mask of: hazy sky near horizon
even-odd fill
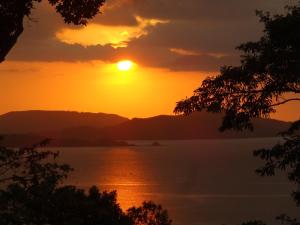
[[[64,24],[60,17],[46,1],[36,5],[30,20],[24,21],[25,31],[4,63],[0,64],[0,87],[3,93],[0,97],[0,114],[10,111],[35,109],[54,110],[69,110],[114,113],[129,117],[145,117],[161,114],[171,114],[178,100],[191,95],[205,77],[217,74],[221,65],[236,65],[239,61],[239,53],[234,48],[241,43],[252,40],[256,40],[262,35],[262,26],[255,14],[256,9],[268,10],[273,13],[281,13],[285,4],[296,2],[289,0],[225,0],[108,0],[101,13],[85,27],[77,27]],[[295,103],[281,107],[274,118],[286,120],[294,120],[299,118],[299,113],[295,109],[300,106]],[[124,72],[117,69],[116,62],[127,59],[133,61],[134,65],[131,70]]]

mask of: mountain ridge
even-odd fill
[[[204,112],[193,113],[191,116],[175,115],[160,115],[147,118],[136,118],[130,119],[113,114],[97,113],[82,113],[71,111],[48,111],[33,110],[29,111],[20,111],[2,115],[0,117],[0,136],[7,136],[8,142],[12,145],[15,139],[20,144],[25,144],[25,140],[30,139],[35,142],[41,137],[53,139],[53,145],[62,146],[89,146],[122,144],[123,147],[127,144],[123,142],[115,142],[121,140],[177,140],[200,139],[248,138],[269,137],[277,136],[279,132],[286,130],[291,123],[278,120],[270,119],[254,119],[254,132],[246,131],[242,132],[228,131],[221,133],[218,129],[221,124],[222,118],[222,114],[215,114]],[[9,120],[2,119],[8,117]],[[27,146],[29,141],[26,141]]]
[[[68,111],[63,111],[55,110],[51,111],[43,110],[29,110],[27,111],[14,111],[6,113],[0,116],[0,132],[3,133],[13,134],[17,133],[19,134],[32,133],[62,129],[74,126],[82,125],[89,126],[94,126],[101,127],[110,126],[127,121],[129,119],[115,114],[99,113],[84,112]]]

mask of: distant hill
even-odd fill
[[[112,114],[96,113],[84,113],[64,111],[39,111],[26,111],[10,112],[0,116],[0,134],[21,134],[34,133],[57,130],[63,129],[71,127],[86,126],[94,126],[99,128],[103,127],[116,125],[128,121],[128,119],[117,115]]]
[[[254,132],[246,131],[242,132],[228,131],[222,133],[217,129],[221,126],[222,114],[212,114],[204,112],[199,113],[195,113],[189,116],[157,116],[155,117],[142,119],[136,118],[114,126],[108,127],[104,129],[99,129],[91,127],[80,127],[63,130],[60,136],[71,138],[80,137],[82,138],[97,137],[107,138],[119,140],[132,140],[137,139],[149,140],[178,139],[189,139],[234,138],[263,137],[270,137],[277,136],[279,132],[286,130],[289,127],[290,123],[276,120],[266,119],[258,119],[254,120]]]
[[[28,111],[26,112],[13,112],[0,116],[0,134],[5,137],[8,133],[6,144],[14,145],[14,140],[17,145],[21,145],[28,144],[28,140],[35,141],[42,137],[53,138],[53,145],[62,146],[97,146],[102,145],[106,146],[117,145],[127,146],[126,142],[119,142],[116,140],[157,140],[204,139],[236,138],[265,137],[272,137],[285,130],[289,127],[290,123],[276,120],[266,119],[258,119],[254,120],[254,132],[247,131],[243,132],[228,131],[221,133],[217,130],[221,124],[222,118],[222,114],[212,114],[204,112],[199,113],[195,113],[189,116],[167,116],[165,115],[142,119],[136,118],[131,120],[115,115],[99,113],[90,113],[38,111]]]
[[[126,141],[121,141],[109,139],[102,139],[92,138],[88,139],[74,138],[75,139],[70,138],[70,139],[66,138],[60,139],[62,138],[53,138],[47,146],[52,147],[58,146],[71,147],[75,147],[82,146],[86,147],[93,146],[134,146],[134,145]],[[43,141],[48,138],[46,136],[42,136],[31,134],[7,134],[1,136],[0,146],[13,147],[11,148],[20,147],[30,147],[37,144],[42,142]]]

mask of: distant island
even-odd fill
[[[159,140],[177,140],[200,139],[216,139],[249,138],[255,138],[272,137],[277,136],[279,132],[288,128],[291,123],[270,119],[254,119],[254,132],[241,132],[229,131],[222,133],[217,131],[222,119],[222,114],[212,114],[204,112],[199,113],[195,113],[189,116],[162,115],[149,118],[139,118],[129,119],[115,114],[95,113],[86,113],[62,111],[36,111],[26,111],[12,112],[0,115],[0,137],[2,137],[1,145],[17,147],[20,146],[27,146],[46,138],[52,139],[51,146],[66,146],[70,147],[85,146],[132,146],[129,141],[136,140],[147,140],[152,141],[152,146],[159,146]]]

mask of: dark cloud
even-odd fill
[[[215,56],[207,55],[203,54],[205,55],[193,56],[182,56],[177,58],[173,61],[168,64],[164,66],[173,69],[171,70],[190,71],[195,71],[199,70],[204,71],[213,71],[217,68],[219,68],[225,65],[234,65],[238,62],[238,58],[236,55],[230,56],[217,57]]]
[[[196,23],[192,22],[188,23],[184,21],[172,21],[168,24],[165,24],[155,27],[148,36],[132,41],[131,45],[147,46],[145,45],[158,46],[168,48],[177,48],[196,51],[204,53],[206,52],[219,53],[232,53],[237,45],[242,42],[249,40],[254,40],[258,38],[262,27],[257,24],[247,24],[237,21],[227,24],[222,21],[219,23],[214,25],[206,23]]]
[[[245,20],[245,21],[254,16],[256,10],[267,10],[276,13],[280,13],[285,5],[297,2],[297,0],[250,0],[204,0],[128,0],[108,0],[108,6],[109,10],[104,11],[103,15],[107,14],[107,19],[111,15],[118,15],[118,17],[111,17],[123,23],[125,21],[130,21],[129,18],[131,16],[133,22],[135,14],[147,18],[167,19],[174,20],[205,21],[216,22],[225,21],[230,22],[234,20]],[[99,21],[101,21],[101,17],[99,17]]]
[[[16,48],[12,51],[7,60],[32,61],[80,61],[99,60],[108,61],[114,58],[116,53],[112,47],[108,46],[96,46],[84,47],[80,45],[76,44],[72,45],[66,44],[58,41],[52,40],[54,41],[36,42],[34,47],[30,46],[32,45],[21,44]]]
[[[112,26],[137,26],[136,15],[143,18],[168,20],[169,23],[147,28],[148,35],[130,41],[127,48],[115,49],[109,46],[96,46],[84,47],[80,45],[71,45],[63,43],[55,38],[55,33],[61,29],[67,26],[51,7],[44,3],[40,4],[34,12],[32,18],[35,22],[29,21],[25,22],[26,28],[24,33],[7,59],[13,60],[52,61],[82,61],[93,60],[114,61],[125,57],[130,58],[143,65],[155,67],[162,67],[177,70],[193,70],[216,71],[221,65],[238,63],[238,53],[235,49],[236,46],[245,41],[258,39],[262,32],[262,26],[255,15],[255,9],[268,10],[275,13],[282,12],[284,5],[296,1],[278,0],[204,0],[110,0],[103,10],[103,14],[97,16],[92,22]],[[182,55],[170,51],[171,48],[181,49],[198,53],[198,55]],[[218,58],[217,54],[223,56]]]

